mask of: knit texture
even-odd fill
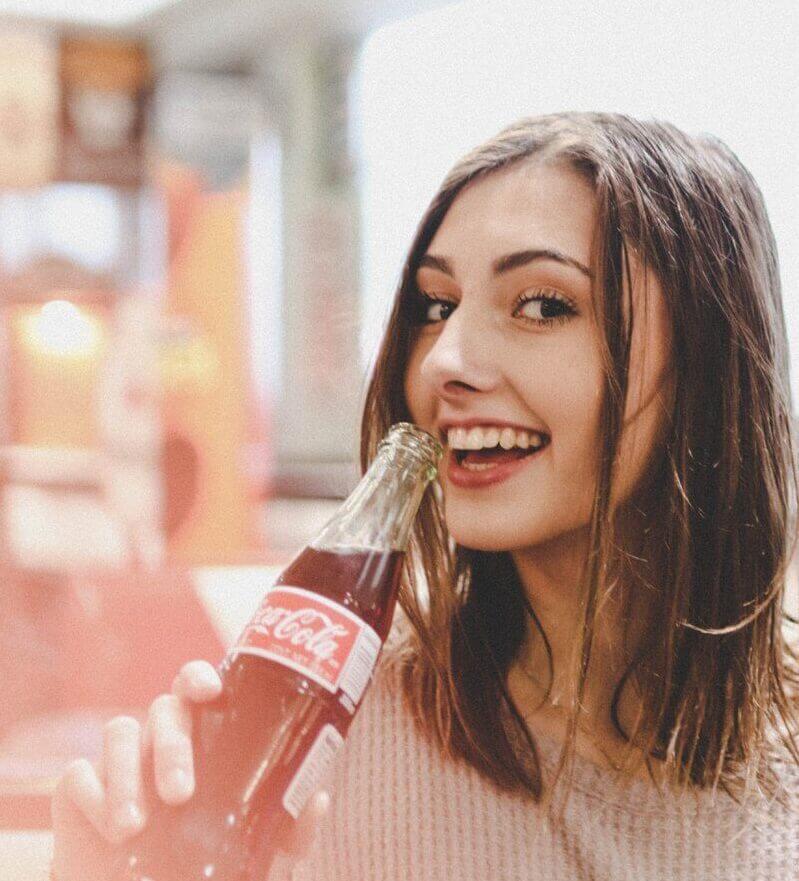
[[[420,733],[404,703],[394,676],[382,670],[364,701],[329,780],[334,802],[309,856],[292,866],[279,859],[270,875],[270,881],[557,881],[786,881],[799,878],[799,770],[787,762],[780,766],[787,805],[755,795],[742,806],[723,793],[699,792],[682,795],[661,792],[644,780],[620,781],[615,774],[577,756],[571,793],[563,819],[555,822],[532,800],[502,792],[470,766],[442,757],[438,748]],[[552,740],[537,738],[545,770],[555,767],[560,749]]]

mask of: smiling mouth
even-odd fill
[[[498,445],[491,448],[483,448],[479,450],[466,450],[456,449],[452,451],[458,465],[466,469],[475,471],[484,470],[503,464],[520,460],[529,457],[546,448],[550,440],[546,439],[543,445],[536,448],[523,449],[516,447],[509,449],[505,449]]]

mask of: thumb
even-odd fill
[[[284,839],[283,846],[287,854],[295,859],[300,859],[308,854],[317,836],[320,824],[329,812],[331,801],[331,795],[325,790],[318,790],[309,800],[299,817],[294,823]]]

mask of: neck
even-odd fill
[[[513,671],[513,684],[520,709],[527,718],[547,714],[566,718],[577,698],[580,660],[579,654],[586,599],[581,579],[587,548],[587,537],[577,535],[560,539],[558,543],[514,552],[513,559],[528,598],[549,643],[552,665],[551,688],[547,696],[547,688],[550,683],[550,667],[545,643],[532,621],[528,639]],[[609,591],[606,587],[598,598],[590,660],[580,703],[584,724],[601,736],[617,734],[611,720],[611,707],[618,684],[638,647],[646,620],[645,610],[632,608],[629,591],[619,584]],[[641,708],[633,698],[631,689],[626,687],[618,710],[625,729],[633,725]]]

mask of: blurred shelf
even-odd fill
[[[0,447],[0,460],[5,471],[5,479],[11,483],[80,490],[97,488],[104,460],[102,454],[96,450],[61,447],[48,448],[23,445],[8,445]]]

